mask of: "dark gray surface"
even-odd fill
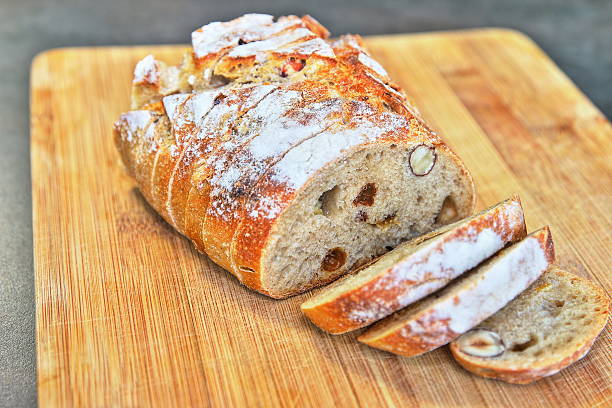
[[[36,404],[36,392],[31,203],[29,161],[28,100],[29,65],[34,55],[46,49],[66,46],[180,43],[187,42],[192,29],[212,20],[229,19],[245,12],[266,12],[277,15],[310,13],[330,29],[334,35],[348,32],[371,34],[413,32],[485,26],[496,26],[516,28],[531,36],[563,69],[609,118],[612,112],[612,0],[588,1],[562,0],[525,1],[449,0],[440,1],[354,0],[333,2],[317,0],[305,1],[231,1],[147,0],[131,1],[75,0],[0,0],[0,143],[0,222],[2,226],[0,239],[0,406],[30,406]]]

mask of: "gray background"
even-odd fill
[[[277,15],[309,13],[316,17],[336,35],[347,32],[370,34],[413,32],[485,26],[496,26],[516,28],[531,36],[562,68],[609,118],[612,112],[612,0],[578,0],[506,1],[469,0],[411,1],[387,0],[376,1],[354,0],[333,2],[329,0],[249,1],[138,0],[134,1],[74,0],[0,0],[0,226],[0,402],[0,406],[30,406],[36,404],[36,374],[34,320],[34,299],[28,117],[29,65],[34,55],[43,50],[55,47],[97,45],[182,43],[188,42],[191,30],[209,21],[230,19],[245,12],[265,12]]]

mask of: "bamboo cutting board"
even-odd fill
[[[473,376],[454,364],[446,347],[411,360],[366,347],[355,340],[355,335],[332,336],[319,331],[300,314],[299,305],[309,293],[279,302],[248,291],[171,229],[145,203],[119,163],[111,138],[112,122],[129,107],[130,74],[137,60],[151,52],[165,61],[178,61],[185,46],[58,49],[40,54],[33,63],[31,81],[31,141],[39,399],[40,406],[232,406],[365,406],[438,406],[588,407],[612,405],[611,375],[612,345],[610,331],[606,329],[589,355],[566,371],[528,386],[514,386]],[[559,264],[610,289],[612,127],[608,121],[531,40],[513,30],[490,30],[376,37],[366,40],[372,52],[416,103],[429,123],[441,132],[473,173],[477,187],[479,209],[499,201],[519,191],[530,230],[550,223],[556,242]]]

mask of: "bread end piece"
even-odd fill
[[[606,326],[609,310],[609,299],[604,290],[592,282],[565,271],[553,265],[547,272],[526,291],[500,311],[483,322],[479,326],[498,334],[505,347],[504,353],[494,357],[479,357],[466,353],[461,346],[461,337],[449,344],[454,359],[465,369],[477,375],[516,384],[527,384],[556,373],[584,357],[590,350],[598,336]]]

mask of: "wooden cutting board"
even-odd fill
[[[300,314],[299,305],[309,294],[277,302],[247,290],[171,229],[146,204],[120,165],[111,140],[112,122],[129,107],[131,71],[137,60],[151,52],[165,61],[178,62],[184,46],[131,47],[56,49],[41,54],[33,61],[31,81],[31,141],[39,399],[40,406],[260,406],[360,406],[369,407],[392,406],[522,406],[589,407],[611,405],[612,340],[606,329],[590,354],[572,367],[533,385],[515,386],[473,376],[454,364],[446,347],[411,360],[369,348],[355,341],[355,335],[332,336],[319,331]],[[416,103],[429,123],[441,132],[475,175],[479,209],[520,192],[530,230],[549,223],[555,237],[559,264],[610,289],[612,128],[609,122],[530,39],[512,30],[482,30],[367,38],[371,51]]]

